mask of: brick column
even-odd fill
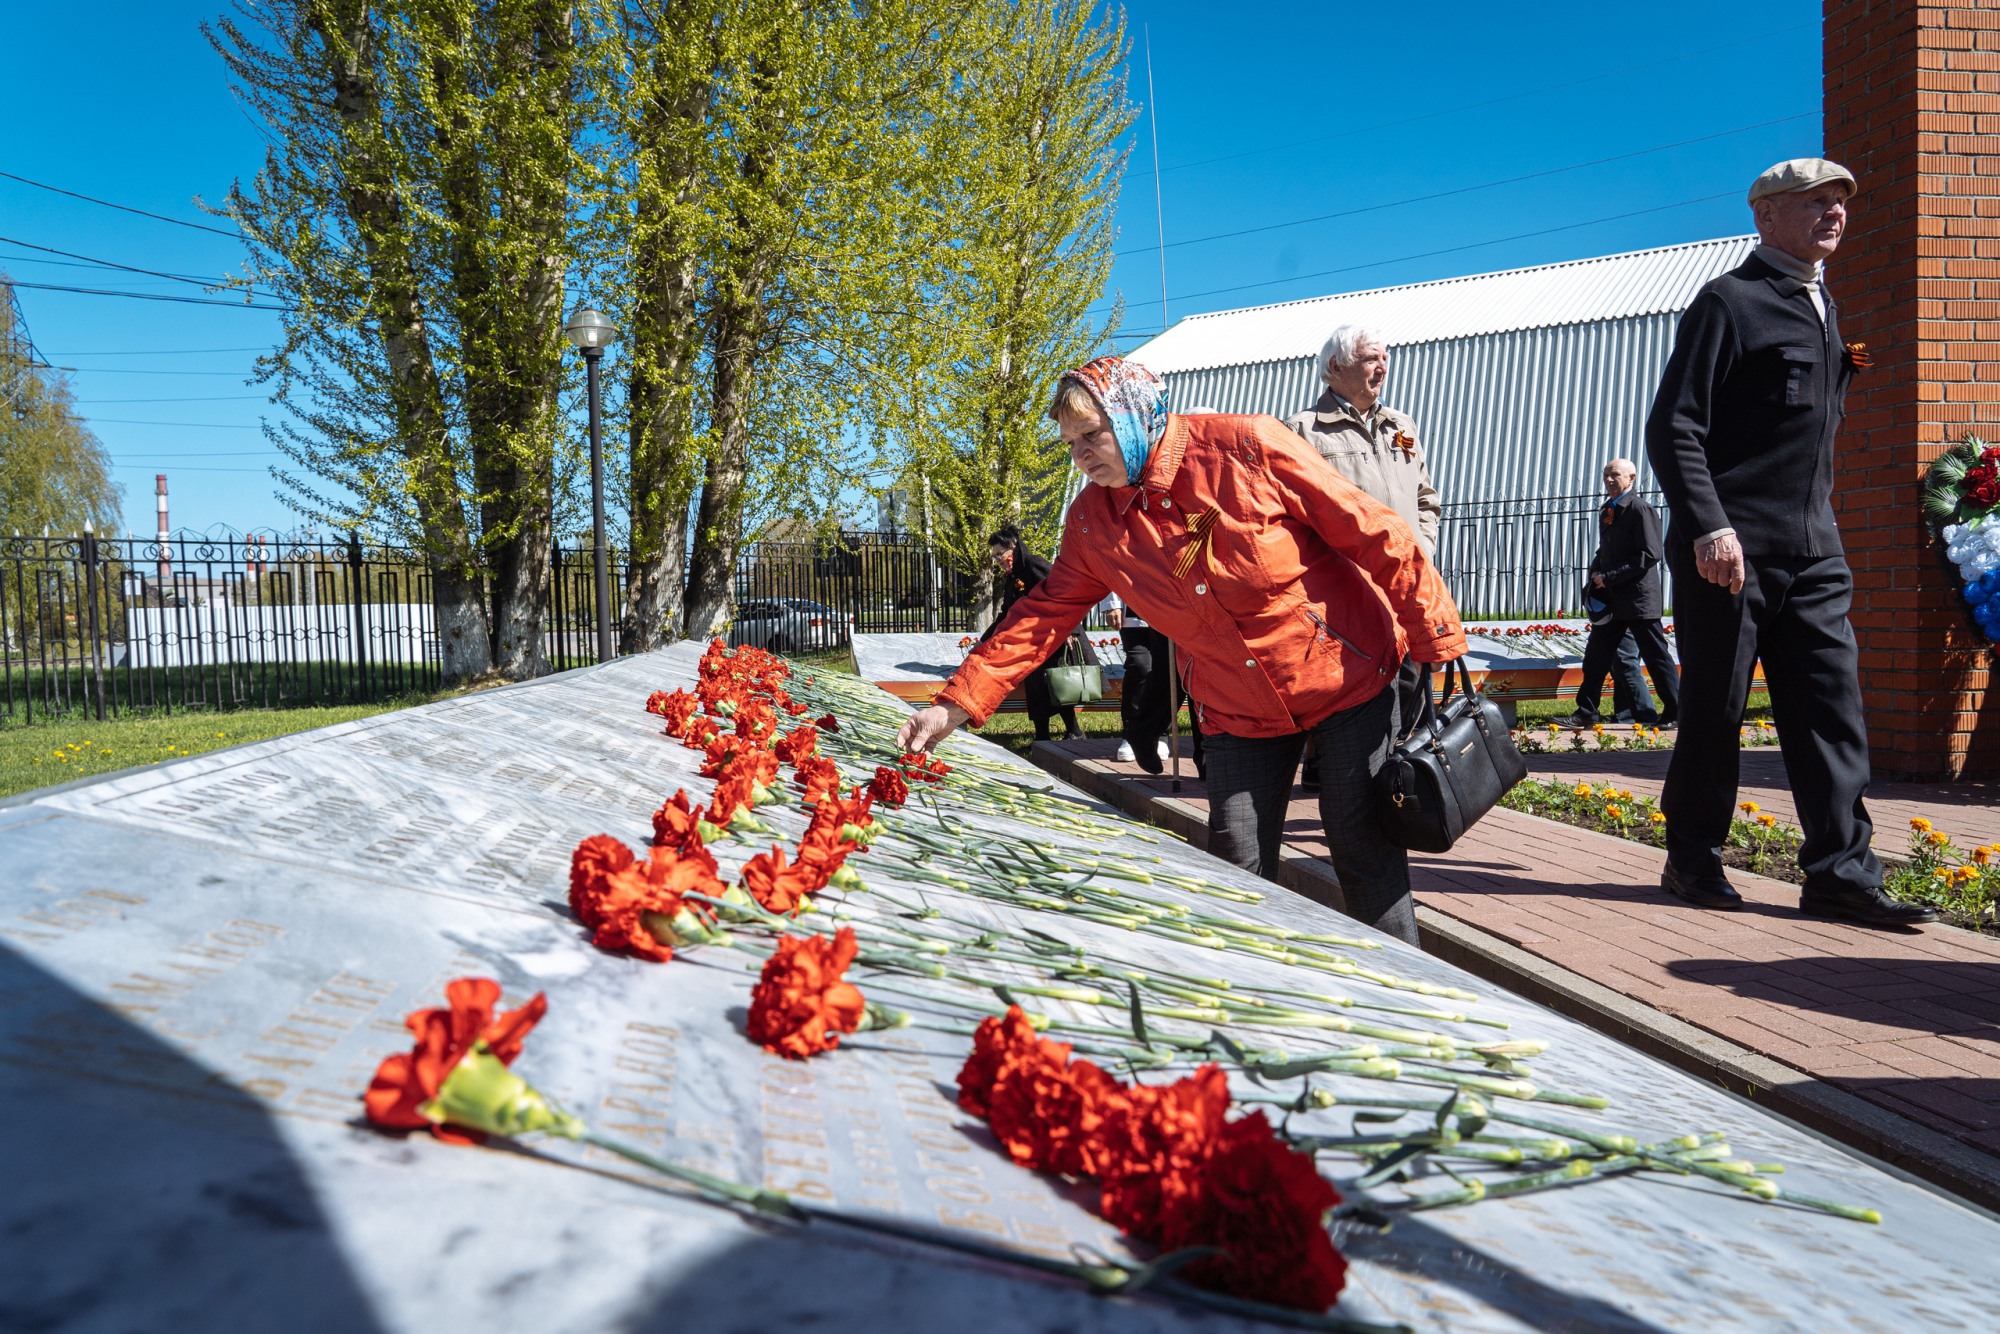
[[[1969,430],[2000,444],[2000,4],[1919,5],[1908,0],[1826,0],[1824,7],[1824,155],[1853,169],[1860,182],[1846,241],[1829,266],[1829,284],[1840,306],[1843,338],[1866,343],[1874,366],[1858,374],[1836,455],[1835,505],[1856,579],[1854,611],[1875,772],[1884,777],[1938,778],[2000,775],[2000,690],[1988,690],[1994,653],[1968,618],[1954,576],[1919,517],[1920,478],[1930,459]]]

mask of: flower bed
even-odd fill
[[[1980,931],[2000,931],[2000,843],[1962,851],[1926,818],[1912,819],[1908,856],[1885,867],[1884,890],[1896,899],[1931,906],[1953,925]],[[1652,797],[1609,786],[1528,778],[1502,797],[1504,807],[1664,849],[1666,818]],[[1751,801],[1741,802],[1722,853],[1724,865],[1795,885],[1804,880],[1796,858],[1803,835]]]
[[[1517,748],[1524,754],[1596,751],[1602,752],[1672,750],[1673,738],[1660,728],[1636,723],[1630,733],[1615,732],[1602,723],[1588,727],[1566,727],[1561,723],[1551,722],[1539,727],[1522,726],[1513,730],[1512,735]],[[1777,732],[1768,720],[1758,719],[1740,729],[1740,744],[1747,748],[1778,745]]]

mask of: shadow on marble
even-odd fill
[[[9,1225],[0,1242],[0,1328],[24,1330],[213,1330],[221,1327],[368,1334],[383,1328],[348,1265],[307,1178],[262,1103],[10,949],[0,947],[0,1004],[15,1021],[0,1056],[0,1180],[6,1183]]]

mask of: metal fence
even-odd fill
[[[1581,588],[1597,546],[1602,494],[1454,503],[1442,507],[1436,562],[1463,616],[1469,619],[1517,619],[1579,614]],[[1659,514],[1663,530],[1668,517],[1663,496],[1641,493]]]
[[[181,535],[165,540],[81,536],[0,538],[0,722],[25,724],[67,715],[376,701],[439,687],[441,670],[428,571],[412,552],[356,539]],[[746,543],[739,558],[735,589],[740,604],[762,599],[808,602],[838,611],[838,633],[808,648],[842,645],[850,626],[864,631],[965,630],[972,624],[975,586],[915,540],[848,532],[824,541]],[[597,661],[592,551],[584,542],[560,541],[555,546],[545,608],[545,654],[558,669]],[[627,568],[624,551],[609,551],[614,617],[622,609]]]
[[[374,701],[438,688],[441,674],[428,571],[410,552],[355,539],[327,541],[250,535],[99,539],[86,536],[0,538],[0,723],[28,723],[65,715]],[[734,577],[738,607],[759,612],[738,621],[731,638],[794,651],[839,648],[850,633],[978,630],[977,584],[914,537],[846,531],[826,539],[746,543]],[[1467,618],[1545,617],[1573,609],[1595,544],[1600,497],[1586,495],[1447,505],[1438,546],[1438,564]],[[558,669],[596,661],[595,602],[591,550],[582,542],[556,544],[545,608],[545,653]],[[624,604],[625,553],[610,556],[615,613]]]

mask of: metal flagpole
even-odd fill
[[[1157,237],[1159,245],[1161,292],[1161,323],[1163,332],[1168,324],[1166,265],[1157,111],[1151,58],[1149,25],[1142,25],[1147,77],[1147,109],[1151,133],[1155,183]],[[1180,702],[1175,645],[1168,638],[1166,659],[1170,712],[1170,755],[1172,768],[1171,793],[1181,793],[1181,778],[1178,721]]]

